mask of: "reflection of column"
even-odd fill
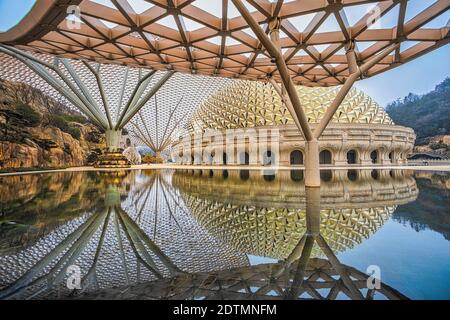
[[[332,181],[340,184],[344,181],[347,181],[347,174],[348,170],[333,170],[332,173]]]
[[[344,265],[341,264],[323,237],[320,232],[320,188],[314,188],[306,187],[306,232],[292,252],[286,260],[283,266],[276,275],[279,275],[289,269],[289,266],[293,264],[296,259],[298,259],[297,268],[294,275],[291,286],[286,291],[286,299],[297,299],[301,291],[305,277],[306,269],[308,265],[313,246],[316,242],[321,249],[334,269],[340,276],[341,281],[348,291],[351,298],[359,300],[364,298],[349,275]]]
[[[307,187],[305,188],[306,204],[306,224],[307,234],[316,235],[320,234],[320,189]]]

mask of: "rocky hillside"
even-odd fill
[[[424,145],[430,143],[431,137],[450,135],[450,78],[448,78],[436,86],[434,90],[421,96],[411,93],[403,99],[399,99],[391,103],[387,106],[386,110],[395,123],[413,128],[417,135],[417,145]]]
[[[91,123],[81,114],[70,109],[66,106],[47,96],[40,91],[22,83],[14,83],[0,79],[0,170],[11,168],[48,168],[72,166],[80,166],[92,162],[104,146],[104,140],[101,129]]]

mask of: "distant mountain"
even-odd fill
[[[428,144],[429,138],[438,135],[450,135],[450,78],[446,78],[443,82],[437,85],[433,91],[423,95],[418,95],[411,93],[403,99],[399,99],[387,105],[386,111],[396,124],[413,128],[417,135],[417,144]]]

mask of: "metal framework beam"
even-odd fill
[[[311,141],[313,136],[311,129],[308,123],[307,117],[303,109],[299,98],[296,92],[295,86],[290,75],[289,70],[278,47],[274,44],[266,33],[262,29],[256,20],[254,19],[241,0],[232,0],[237,9],[253,31],[274,60],[276,64],[284,87],[291,101],[295,114],[299,121],[301,127],[299,128],[303,134],[306,140]]]
[[[170,78],[174,73],[174,71],[167,71],[164,75],[148,92],[125,112],[121,117],[122,119],[116,125],[116,129],[122,129],[134,116],[156,93]]]

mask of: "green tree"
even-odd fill
[[[41,117],[40,114],[33,110],[29,105],[21,103],[20,103],[16,105],[16,112],[22,116],[22,119],[26,121],[29,126],[35,127],[39,125],[41,121]]]
[[[450,78],[446,78],[443,82],[437,85],[434,90],[422,96],[416,95],[411,93],[403,99],[399,99],[387,105],[386,111],[396,124],[410,127],[414,129],[417,135],[417,144],[427,143],[427,138],[437,135],[450,134]]]

